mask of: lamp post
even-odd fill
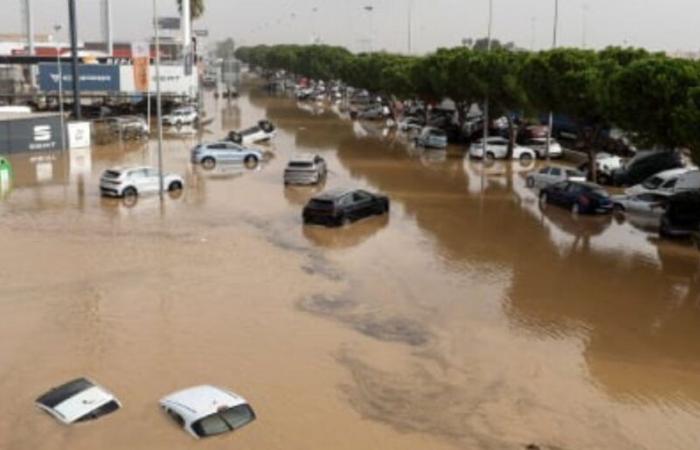
[[[553,117],[553,111],[550,110],[548,120],[548,126],[546,148],[546,158],[549,162],[550,156],[550,148],[552,139]],[[558,18],[559,12],[559,0],[554,0],[554,18],[553,35],[553,39],[552,48],[555,49],[557,45]]]
[[[374,7],[370,5],[364,7],[364,10],[368,12],[369,20],[369,41],[368,45],[370,54],[373,50],[373,33],[374,35],[373,26],[373,17],[372,12],[373,14]]]
[[[413,0],[408,0],[408,6],[407,29],[407,43],[408,55],[412,54],[412,26],[413,4]]]
[[[157,0],[153,0],[153,9],[155,33],[156,59],[156,102],[158,139],[158,143],[157,147],[158,151],[159,193],[162,202],[164,195],[163,163],[162,158],[162,142],[163,138],[162,119],[162,114],[160,66],[161,59],[160,48],[160,38],[158,18]]]
[[[489,134],[489,102],[488,93],[486,94],[484,105],[484,112],[483,135],[483,153],[482,157],[485,158],[487,157],[487,142]],[[488,22],[487,45],[487,52],[490,52],[491,48],[492,29],[493,23],[493,0],[489,0],[489,15]]]
[[[57,39],[56,46],[56,57],[58,77],[59,108],[60,114],[61,137],[62,149],[65,149],[66,145],[65,140],[65,121],[63,101],[63,87],[62,78],[63,80],[62,63],[60,58],[61,52],[60,47],[60,43]],[[54,30],[56,34],[62,29],[62,25],[54,25]]]
[[[70,30],[72,65],[73,85],[72,83],[74,102],[74,115],[77,120],[81,119],[80,85],[78,62],[77,22],[76,15],[76,7],[75,0],[68,0],[69,6],[69,20]]]

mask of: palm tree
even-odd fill
[[[190,7],[191,17],[193,20],[198,18],[202,16],[205,10],[204,5],[204,0],[190,0]],[[178,6],[179,11],[182,12],[182,0],[177,0]]]

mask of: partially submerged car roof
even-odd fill
[[[47,411],[66,424],[70,424],[88,418],[95,418],[119,409],[121,405],[114,395],[100,386],[85,378],[79,378],[54,388],[35,400],[38,407]],[[89,416],[94,413],[94,417]]]
[[[334,188],[323,192],[313,197],[314,199],[321,200],[335,200],[347,194],[356,190],[357,189],[341,188]]]
[[[210,385],[201,385],[176,392],[161,399],[160,403],[165,406],[176,408],[179,412],[188,415],[189,421],[195,421],[218,412],[222,409],[229,408],[249,403],[244,398],[232,392]]]

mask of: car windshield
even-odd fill
[[[121,173],[117,171],[111,170],[107,170],[106,172],[105,170],[104,177],[107,178],[119,178],[121,175]]]
[[[653,176],[648,179],[642,183],[642,186],[648,189],[655,189],[657,188],[663,183],[664,179],[658,176]]]
[[[200,437],[212,436],[235,430],[242,427],[251,422],[255,419],[255,415],[249,405],[240,405],[215,413],[196,422],[192,426],[193,431]]]
[[[111,413],[119,409],[119,404],[113,400],[92,411],[79,418],[76,422],[83,422],[96,419],[100,417]]]

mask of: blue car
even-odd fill
[[[570,210],[575,214],[603,214],[611,212],[613,208],[613,203],[608,193],[600,186],[592,183],[571,181],[564,181],[549,186],[543,189],[540,194],[540,201],[542,206],[549,204],[556,205]]]

